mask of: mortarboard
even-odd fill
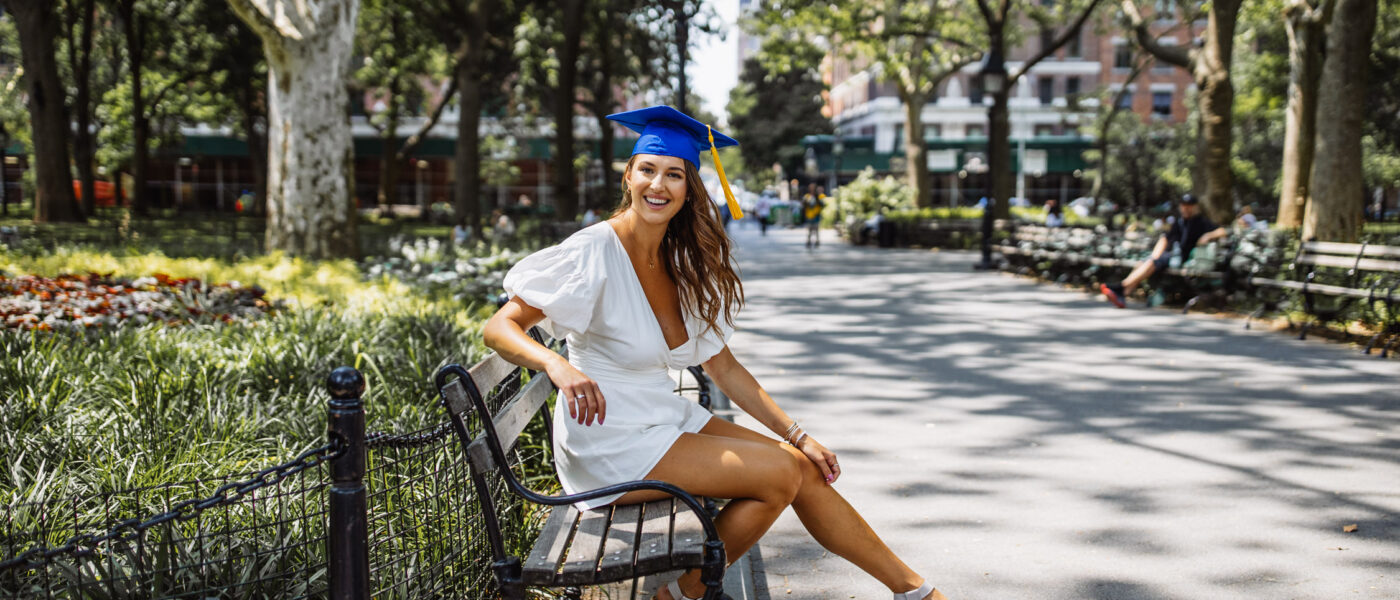
[[[700,151],[708,149],[711,153],[731,213],[735,219],[743,219],[743,213],[731,191],[717,152],[717,148],[738,145],[737,141],[721,133],[713,131],[711,127],[669,106],[662,105],[607,115],[608,119],[618,122],[641,134],[633,149],[632,154],[649,154],[678,157],[687,160],[698,169]]]

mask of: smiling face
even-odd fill
[[[647,223],[665,225],[680,211],[687,198],[687,178],[684,159],[676,157],[645,154],[638,154],[633,159],[625,176],[631,210]]]

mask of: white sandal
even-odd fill
[[[893,593],[893,600],[921,600],[934,591],[935,587],[926,580],[921,586],[914,590],[903,593]]]
[[[698,598],[690,598],[686,596],[681,592],[678,580],[674,580],[667,585],[666,588],[670,594],[673,600],[701,600]]]

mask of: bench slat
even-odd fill
[[[674,498],[665,499],[646,503],[643,510],[636,562],[636,568],[640,571],[653,571],[670,567],[670,548],[671,526],[674,510]]]
[[[1311,293],[1320,293],[1329,295],[1346,296],[1356,298],[1364,298],[1369,297],[1371,293],[1369,289],[1360,289],[1334,285],[1313,283],[1307,286],[1307,291]]]
[[[1305,254],[1298,257],[1296,263],[1349,269],[1354,266],[1360,271],[1373,271],[1400,272],[1400,261],[1363,258],[1358,261],[1355,257],[1336,256],[1312,254]]]
[[[641,523],[642,505],[633,504],[615,507],[600,559],[598,576],[600,580],[609,580],[628,577],[634,572],[634,561],[637,549],[636,544]]]
[[[1255,277],[1249,280],[1252,285],[1281,288],[1295,290],[1300,290],[1305,286],[1303,282],[1292,280],[1284,280]]]
[[[1306,284],[1300,281],[1290,280],[1280,280],[1260,278],[1251,278],[1251,284],[1288,289],[1298,291],[1306,290],[1311,293],[1318,293],[1330,295],[1345,296],[1356,298],[1371,298],[1371,291],[1367,289],[1348,288],[1343,286],[1316,283]],[[1377,295],[1384,296],[1383,290]]]
[[[516,369],[516,365],[507,361],[498,354],[494,352],[487,357],[468,369],[471,376],[479,391],[485,396],[489,397],[490,392],[500,384],[510,373]]]
[[[596,580],[599,557],[614,507],[608,506],[583,512],[579,520],[575,535],[557,580],[561,585],[583,585],[592,583]]]
[[[553,508],[533,548],[522,566],[522,580],[529,585],[549,585],[553,583],[561,560],[580,516],[580,512],[573,505]]]
[[[1333,242],[1306,242],[1301,245],[1301,251],[1307,253],[1337,254],[1355,256],[1360,252],[1362,257],[1393,257],[1400,258],[1400,246],[1367,245],[1362,252],[1362,244]]]
[[[703,563],[703,546],[705,539],[704,531],[699,518],[688,506],[680,502],[676,502],[673,523],[671,545],[671,567],[680,568],[700,567]]]
[[[509,451],[530,421],[554,390],[554,385],[544,373],[539,373],[508,404],[498,411],[493,420],[497,434],[503,445],[503,450]],[[481,472],[486,472],[495,466],[489,450],[484,431],[476,437],[468,447],[469,460]]]

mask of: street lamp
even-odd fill
[[[1001,98],[1006,87],[1008,75],[1000,44],[994,44],[990,51],[984,55],[978,74],[983,90],[992,96],[994,104]],[[995,192],[987,195],[983,210],[981,250],[982,257],[980,262],[973,267],[979,270],[991,270],[996,268],[991,257],[991,239],[994,227],[994,205],[996,201]],[[1004,169],[1006,165],[990,164],[993,179],[1000,169]],[[990,134],[993,128],[989,117],[988,130]]]
[[[987,93],[995,95],[1001,93],[1006,85],[1008,74],[1002,52],[999,47],[995,47],[985,54],[981,63],[978,75],[981,81],[983,90]]]

